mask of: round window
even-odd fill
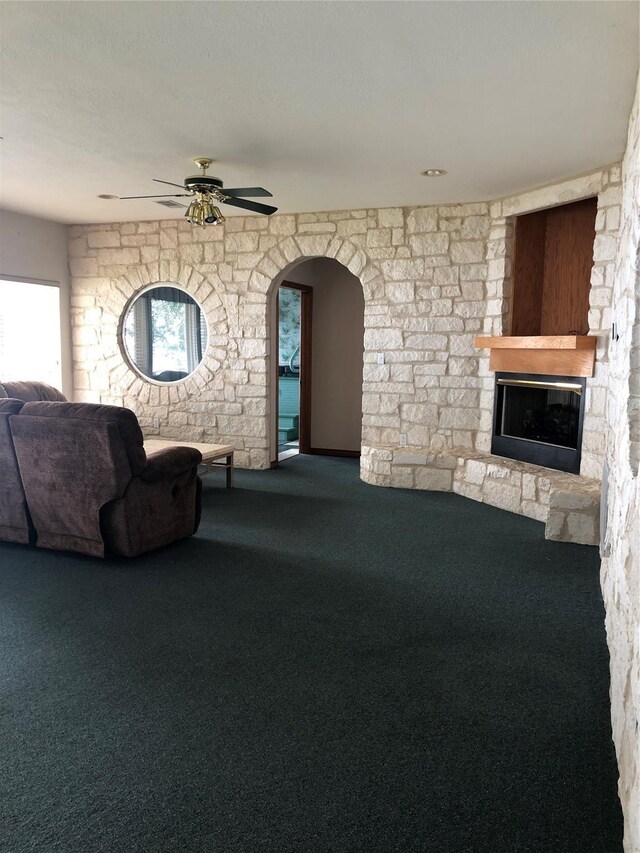
[[[169,283],[159,283],[145,289],[137,294],[125,310],[122,332],[122,338],[127,359],[138,372],[151,381],[158,383],[171,383],[183,380],[195,371],[201,362],[206,351],[208,336],[206,318],[200,306],[185,290]]]

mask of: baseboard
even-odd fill
[[[309,448],[308,454],[313,455],[321,455],[342,457],[359,458],[361,455],[361,451],[357,450],[343,450],[319,448]]]

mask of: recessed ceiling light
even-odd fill
[[[446,175],[447,171],[443,169],[435,168],[431,169],[427,169],[420,174],[427,177],[437,177]]]
[[[109,194],[100,194],[96,197],[107,200],[113,200],[118,199],[118,196],[113,195]]]

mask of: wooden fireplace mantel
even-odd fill
[[[592,377],[594,373],[595,357],[597,338],[593,336],[564,336],[476,337],[475,347],[491,349],[490,370],[497,371]]]

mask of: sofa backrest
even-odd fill
[[[15,452],[9,421],[10,416],[18,413],[24,406],[23,401],[12,399],[0,399],[0,540],[24,543],[30,542],[31,523]]]
[[[6,382],[0,383],[0,397],[12,398],[26,402],[33,401],[55,401],[66,402],[66,397],[56,388],[43,382],[35,381],[17,381],[15,382]]]
[[[18,463],[27,500],[38,536],[37,544],[42,547],[87,551],[100,555],[105,552],[100,529],[100,510],[104,504],[123,495],[132,477],[141,473],[146,465],[142,434],[136,417],[131,410],[110,406],[56,402],[31,402],[25,404],[20,413],[9,417]]]

